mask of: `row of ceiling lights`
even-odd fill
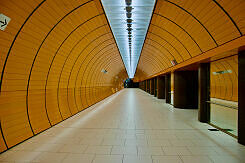
[[[132,10],[135,9],[131,6],[132,4],[132,0],[125,0],[126,6],[125,8],[126,12],[126,17],[127,17],[126,21],[127,25],[128,37],[129,50],[130,58],[130,66],[131,68],[131,63],[132,47],[132,24],[133,20],[132,19]]]

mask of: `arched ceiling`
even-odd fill
[[[0,12],[12,19],[5,30],[0,32],[1,37],[0,46],[0,68],[1,72],[0,91],[0,152],[1,152],[51,127],[112,94],[121,89],[123,81],[127,78],[127,74],[123,62],[100,1],[95,0],[0,0]]]
[[[137,79],[142,72],[145,74],[144,79],[174,66],[171,62],[175,62],[178,64],[183,63],[210,50],[220,46],[244,35],[245,31],[245,11],[244,13],[245,4],[245,0],[157,0],[155,8],[144,44],[137,69],[136,75]],[[139,70],[141,73],[137,73]]]
[[[5,30],[0,32],[0,68],[1,72],[0,89],[0,152],[5,150],[51,127],[112,94],[122,88],[120,83],[127,77],[126,71],[115,40],[109,25],[100,0],[0,0],[0,12],[12,19]],[[135,77],[141,80],[174,66],[171,61],[181,64],[204,54],[213,49],[243,37],[245,30],[245,0],[157,0],[144,43]]]

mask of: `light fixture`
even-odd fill
[[[128,31],[132,31],[134,29],[130,28],[127,28]]]
[[[134,8],[132,6],[129,6],[125,7],[126,12],[131,12]]]
[[[104,69],[102,69],[101,72],[105,74],[109,72],[108,71]]]
[[[127,18],[131,18],[132,17],[132,13],[131,12],[127,12],[129,13],[126,13]]]
[[[125,0],[126,5],[131,5],[132,4],[132,0]]]
[[[133,78],[135,73],[144,41],[150,21],[154,5],[156,0],[121,0],[117,1],[113,0],[101,0],[105,10],[105,12],[109,22],[121,55],[127,72],[129,77],[129,78]]]
[[[134,21],[131,19],[127,19],[127,21],[126,19],[127,23],[132,23]]]

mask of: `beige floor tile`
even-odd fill
[[[81,140],[80,143],[80,144],[85,145],[102,145],[103,139],[104,138],[85,138]]]
[[[208,157],[215,163],[244,163],[244,161],[240,160],[238,159],[240,158],[236,158],[231,156],[221,156],[213,155]]]
[[[75,153],[84,153],[84,152],[88,146],[86,145],[72,145],[68,144],[70,145],[65,145],[58,150],[58,152]]]
[[[48,152],[58,152],[60,148],[61,148],[65,145],[63,144],[36,144],[34,149],[33,147],[33,151]]]
[[[151,146],[172,146],[172,145],[168,139],[148,139],[147,142],[148,140],[148,145]]]
[[[110,154],[111,152],[112,146],[88,146],[84,153],[89,154]]]
[[[125,139],[104,139],[102,143],[102,145],[112,145],[117,146],[115,145],[120,146],[121,146],[125,144]]]
[[[3,154],[2,159],[0,159],[0,161],[17,162],[15,161],[28,162],[32,161],[41,154],[41,152],[37,152],[25,151],[7,151],[7,152]]]
[[[163,151],[165,155],[192,155],[190,151],[185,147],[162,147]]]
[[[38,156],[38,157],[33,160],[33,162],[37,162],[48,163],[59,163],[63,161],[64,159],[68,154],[66,153],[59,153],[43,152],[39,155]]]
[[[136,134],[136,138],[139,139],[158,139],[158,136],[155,134]]]
[[[27,142],[29,143],[25,142],[20,144],[19,144],[11,149],[13,151],[32,151],[36,149],[34,148],[36,148],[41,145],[39,143],[31,142]]]
[[[72,144],[70,145],[80,144],[78,143],[82,140],[80,138],[66,137],[61,137],[63,138],[59,138],[52,140],[53,143],[60,144]]]
[[[147,139],[126,139],[125,143],[126,147],[127,145],[142,146],[147,146],[148,144],[147,143]]]
[[[212,163],[212,160],[207,156],[180,156],[181,160],[185,163]]]
[[[124,155],[123,162],[124,163],[152,163],[152,159],[151,156],[144,156],[140,155],[136,156],[130,155]]]
[[[191,140],[185,139],[177,139],[173,140],[170,140],[170,143],[174,146],[178,147],[183,146],[195,146],[195,145]]]
[[[137,155],[137,147],[135,146],[113,146],[111,153],[112,155],[116,154],[120,154],[133,155]]]
[[[214,147],[218,145],[215,141],[207,140],[192,140],[192,142],[196,145],[194,146],[203,147]]]
[[[179,156],[152,156],[153,160],[153,163],[182,163],[182,162]]]
[[[161,147],[138,147],[138,154],[141,155],[163,155],[163,152]]]
[[[13,155],[13,153],[17,152],[15,151],[14,151],[11,149],[7,151],[0,154],[0,161],[2,161],[11,155]]]
[[[122,163],[123,157],[123,155],[96,155],[93,161],[93,163]]]
[[[136,135],[134,134],[130,135],[132,134],[117,134],[116,138],[122,139],[136,139]],[[125,141],[126,141],[127,140],[125,140]]]
[[[218,154],[214,149],[207,147],[187,147],[189,151],[190,151],[192,155],[218,155]]]
[[[72,154],[68,154],[64,159],[62,162],[65,163],[92,163],[93,160],[95,156],[94,154],[78,154],[70,153]]]

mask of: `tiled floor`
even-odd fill
[[[192,110],[174,109],[171,105],[165,104],[164,100],[160,100],[138,89],[125,89],[65,121],[0,155],[0,162],[62,162],[73,163],[77,162],[86,163],[180,163],[230,163],[245,162],[245,147],[237,143],[235,139],[219,131],[210,131],[207,129],[213,127],[197,121],[197,110]]]

